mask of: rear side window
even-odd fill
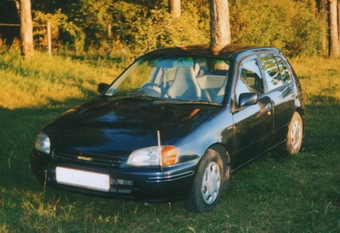
[[[265,78],[267,85],[269,91],[274,89],[282,85],[283,84],[282,82],[279,68],[273,55],[271,54],[264,54],[259,57],[264,72]]]
[[[291,81],[291,77],[290,72],[287,65],[282,59],[281,57],[272,55],[273,54],[261,54],[259,57],[264,72],[265,78],[267,85],[269,91],[281,86]]]

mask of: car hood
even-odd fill
[[[193,132],[201,125],[212,118],[221,107],[215,106],[189,103],[158,101],[153,99],[139,98],[110,99],[102,97],[70,110],[65,113],[46,126],[43,130],[51,139],[51,148],[59,150],[69,150],[78,152],[120,155],[127,155],[137,149],[152,146],[157,146],[157,131],[160,131],[161,144],[166,145],[173,144],[180,139]]]

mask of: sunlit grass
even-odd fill
[[[340,59],[332,59],[320,57],[313,57],[309,58],[301,58],[292,60],[292,63],[300,79],[301,84],[302,84],[305,97],[307,104],[328,104],[328,102],[332,103],[331,99],[338,101],[340,100],[340,79],[339,75]]]
[[[98,83],[102,82],[111,83],[116,76],[121,72],[121,68],[117,67],[114,63],[107,63],[107,67],[100,64],[100,60],[95,63],[90,64],[85,60],[73,60],[70,58],[66,58],[54,56],[49,57],[45,54],[36,54],[35,58],[31,60],[25,60],[20,56],[18,51],[12,51],[9,53],[3,53],[0,57],[0,93],[0,106],[4,108],[13,109],[25,107],[48,106],[49,104],[62,103],[70,98],[87,99],[96,95],[96,90]]]
[[[111,81],[122,69],[124,65],[108,60],[73,59],[62,57],[50,57],[38,53],[32,61],[25,61],[14,51],[0,55],[0,173],[0,232],[189,232],[307,232],[340,232],[340,130],[339,86],[340,72],[340,60],[333,60],[322,58],[299,58],[291,61],[300,77],[307,105],[306,118],[306,134],[301,154],[282,158],[276,152],[272,152],[233,175],[231,188],[223,192],[220,202],[214,210],[206,214],[187,213],[181,202],[167,203],[144,203],[94,197],[46,187],[37,183],[30,169],[29,156],[36,134],[43,125],[67,109],[94,97],[98,83]]]

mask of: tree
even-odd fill
[[[171,14],[175,17],[180,17],[181,15],[181,0],[169,0],[169,10]]]
[[[214,48],[218,50],[218,48],[228,44],[231,42],[230,29],[229,15],[229,11],[228,0],[210,0],[210,12],[211,34],[211,44]]]
[[[324,54],[328,54],[328,45],[327,47],[328,38],[327,34],[328,28],[328,21],[327,4],[327,0],[319,0],[319,11],[321,22],[321,52]]]
[[[339,57],[339,44],[338,35],[337,16],[337,0],[329,0],[330,4],[329,3],[330,13],[330,56],[333,57]]]
[[[339,47],[340,45],[340,1],[337,1],[337,21],[338,35]]]
[[[33,57],[34,53],[33,34],[33,27],[31,11],[31,4],[30,0],[20,0],[20,16],[21,26],[20,30],[21,36],[21,51],[23,56],[27,58]]]

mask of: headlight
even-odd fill
[[[158,147],[153,147],[145,148],[138,150],[135,151],[131,153],[127,161],[127,165],[132,166],[163,166],[167,166],[175,164],[177,159],[177,148],[173,146],[164,146],[160,148]]]
[[[48,136],[45,133],[41,132],[40,132],[36,138],[35,143],[35,149],[36,149],[44,153],[49,154],[50,152],[50,140]]]

